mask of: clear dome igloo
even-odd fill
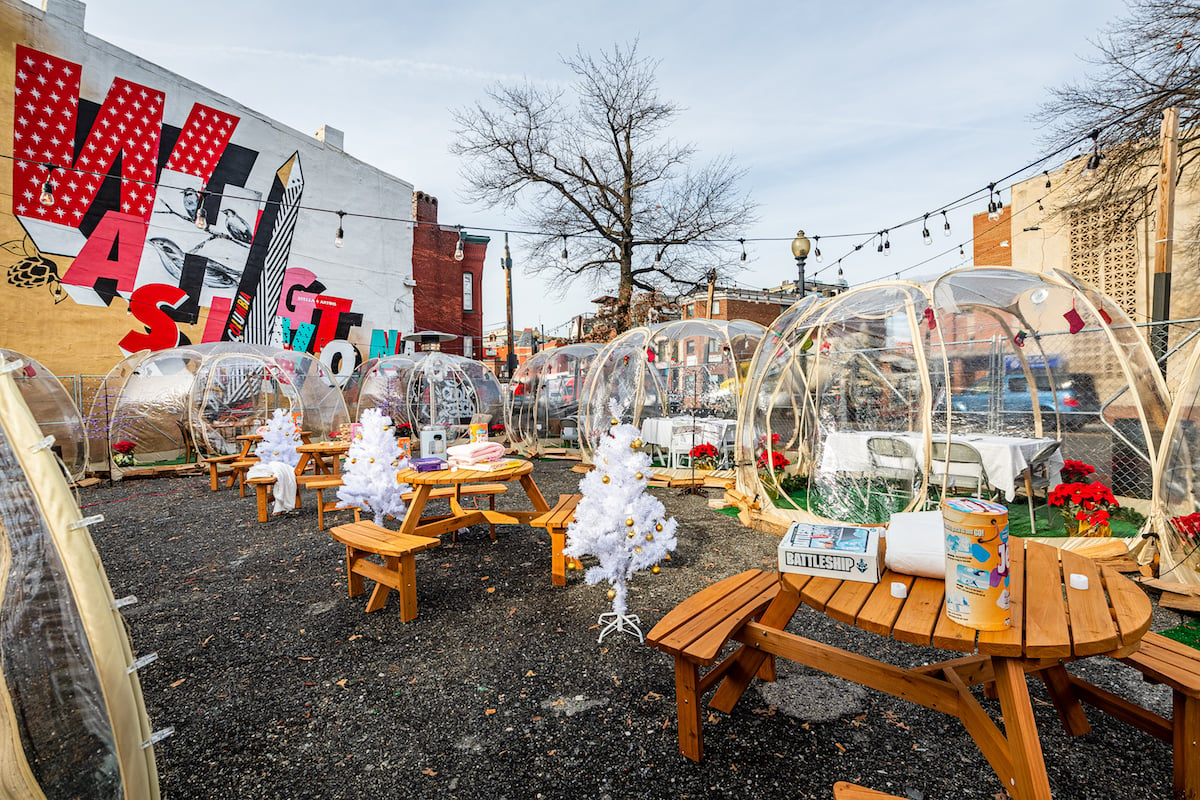
[[[350,420],[334,376],[317,357],[304,353],[238,343],[222,342],[135,353],[118,363],[106,376],[89,409],[88,419],[93,441],[93,453],[106,452],[116,471],[135,466],[185,462],[193,456],[224,455],[241,450],[235,436],[248,433],[265,422],[276,407],[302,414],[302,427],[318,440]]]
[[[88,461],[88,438],[83,419],[73,400],[57,377],[36,360],[15,351],[0,348],[0,365],[20,361],[22,366],[12,372],[16,386],[43,434],[54,437],[53,451],[60,458],[71,480],[79,480],[85,473]]]
[[[1160,577],[1184,583],[1200,584],[1200,345],[1196,345],[1185,367],[1174,375],[1172,382],[1178,386],[1169,419],[1164,429],[1161,460],[1157,472],[1153,521],[1161,556]]]
[[[743,403],[737,453],[739,490],[760,497],[763,517],[776,527],[791,520],[815,517],[860,523],[882,522],[899,510],[919,510],[948,490],[962,490],[972,477],[955,472],[966,451],[979,451],[981,462],[972,467],[982,490],[1010,502],[1010,524],[1033,525],[1025,496],[1024,469],[1038,460],[1049,466],[1052,487],[1065,458],[1087,462],[1127,505],[1145,505],[1150,496],[1149,474],[1167,405],[1166,389],[1141,334],[1113,302],[1066,274],[979,268],[950,272],[928,287],[897,280],[860,287],[787,314],[791,322],[774,327],[757,354]],[[1037,529],[1048,524],[1044,508]],[[1043,489],[1035,505],[1046,503]]]
[[[428,351],[409,355],[397,355],[374,359],[364,363],[358,392],[357,415],[369,408],[375,408],[390,417],[395,424],[407,423],[416,431],[427,425],[446,426],[450,440],[465,435],[471,423],[490,424],[502,420],[503,404],[501,387],[495,375],[481,362],[440,351]]]
[[[510,444],[529,455],[536,455],[549,446],[578,447],[579,443],[579,407],[586,377],[599,351],[599,345],[585,343],[544,350],[534,355],[518,368],[507,386],[505,408],[505,424]]]
[[[739,394],[751,360],[765,329],[759,324],[744,320],[689,319],[630,329],[607,344],[596,357],[586,385],[581,417],[584,455],[590,459],[591,443],[609,427],[614,402],[618,420],[643,427],[643,438],[661,461],[671,446],[671,426],[656,422],[682,417],[732,421],[736,419]],[[649,431],[645,424],[652,420]]]

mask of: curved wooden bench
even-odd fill
[[[725,646],[746,622],[759,617],[780,590],[777,573],[754,569],[728,577],[703,589],[681,603],[664,617],[646,636],[646,643],[674,656],[680,751],[688,758],[698,762],[703,754],[699,697],[721,679],[733,664],[736,651],[701,677],[699,668],[712,664]],[[765,680],[774,680],[774,657],[768,657],[757,674]]]
[[[392,588],[399,593],[401,620],[406,623],[417,617],[417,601],[415,587],[415,553],[438,546],[440,539],[409,535],[386,529],[371,522],[357,522],[331,528],[332,537],[346,546],[346,563],[349,597],[355,597],[365,592],[364,577],[375,580],[376,584],[365,609],[367,613],[382,609]],[[369,556],[380,556],[383,564],[370,560]]]
[[[834,800],[904,800],[899,796],[885,793],[847,782],[839,781],[834,784],[833,789]]]

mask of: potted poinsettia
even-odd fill
[[[781,452],[763,450],[759,455],[756,464],[761,484],[773,502],[780,496],[781,491],[778,474],[791,463]]]
[[[709,443],[702,443],[692,447],[689,454],[695,467],[701,469],[714,469],[716,465],[719,455],[715,446]]]
[[[1082,483],[1061,483],[1051,493],[1048,500],[1049,505],[1058,509],[1064,523],[1064,528],[1069,536],[1111,536],[1110,520],[1112,515],[1111,509],[1119,508],[1119,503],[1109,488],[1097,481],[1088,484]]]
[[[1096,471],[1093,466],[1078,460],[1066,459],[1060,473],[1062,483],[1082,483],[1091,475]]]
[[[136,448],[136,443],[128,440],[123,440],[114,443],[112,447],[114,454],[112,458],[113,462],[118,466],[125,467],[136,465],[136,459],[134,455]]]

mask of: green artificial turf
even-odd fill
[[[1194,648],[1200,649],[1200,620],[1194,619],[1177,627],[1161,631],[1162,635],[1187,645]]]

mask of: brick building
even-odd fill
[[[416,222],[413,233],[412,269],[416,285],[413,291],[415,331],[439,331],[452,334],[458,338],[443,344],[442,351],[474,358],[480,358],[483,341],[482,275],[489,237],[468,234],[457,228],[438,225],[437,198],[419,191],[413,194],[413,218]],[[461,239],[461,260],[455,257]]]
[[[783,312],[796,302],[799,296],[795,291],[795,284],[784,283],[779,287],[763,290],[728,289],[716,287],[713,293],[712,319],[727,320],[742,319],[768,326]],[[707,288],[681,298],[679,302],[683,319],[705,318],[711,316],[707,313],[708,297]],[[844,290],[844,286],[806,281],[809,292],[829,296]]]

